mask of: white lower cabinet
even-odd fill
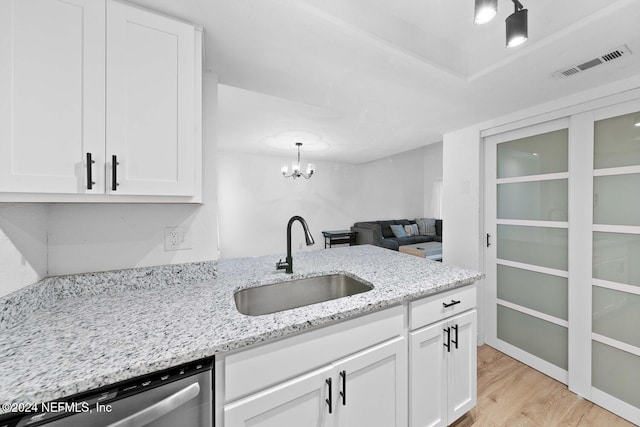
[[[280,427],[286,426],[333,427],[362,426],[375,427],[403,427],[406,423],[406,412],[404,408],[406,401],[406,343],[404,337],[399,337],[351,356],[308,374],[303,375],[229,405],[225,409],[225,426]]]
[[[410,414],[412,427],[447,426],[453,422],[476,405],[477,381],[477,354],[476,309],[436,323],[410,333]]]
[[[333,397],[334,403],[333,411],[334,417],[333,422],[326,425],[343,427],[354,426],[377,426],[402,427],[406,425],[406,339],[398,338],[362,352],[334,364],[334,368],[337,373],[337,383],[334,387]]]
[[[217,425],[233,427],[406,427],[447,426],[476,405],[476,286],[468,286],[461,289],[440,294],[293,336],[217,357],[216,388]]]
[[[328,386],[326,382],[332,376],[331,367],[309,373],[262,392],[250,396],[240,401],[225,407],[225,426],[279,427],[290,426],[305,426],[314,427],[325,426],[329,415],[327,410]]]

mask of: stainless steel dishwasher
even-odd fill
[[[213,359],[207,359],[130,380],[58,401],[38,405],[42,412],[15,416],[9,419],[0,416],[0,427],[44,426],[51,427],[146,427],[213,427],[213,370]]]

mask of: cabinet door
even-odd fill
[[[193,195],[195,174],[194,148],[195,144],[195,30],[193,26],[140,9],[113,1],[107,1],[107,120],[106,154],[110,181],[106,192],[116,194],[157,195]],[[114,180],[114,165],[117,173]],[[116,164],[111,160],[116,156]]]
[[[407,425],[406,342],[404,338],[400,337],[369,349],[334,364],[336,372],[335,377],[336,386],[333,394],[336,426],[341,427],[361,426],[374,427],[403,427]]]
[[[85,153],[91,152],[98,166],[103,164],[104,138],[104,58],[105,19],[104,2],[96,0],[3,0],[0,4],[0,112],[0,192],[87,193]],[[93,167],[94,180],[99,184],[103,178],[99,167]]]
[[[447,322],[443,321],[410,333],[410,365],[409,370],[410,410],[410,427],[424,427],[447,426],[447,421],[447,350],[444,346],[447,336]]]
[[[451,351],[447,353],[447,402],[448,410],[447,421],[449,425],[474,407],[477,401],[477,332],[476,309],[451,319],[447,323],[451,331]],[[452,342],[457,340],[457,346]]]
[[[330,378],[332,371],[330,367],[297,378],[288,382],[255,394],[225,406],[224,415],[226,427],[282,427],[286,426],[307,427],[319,427],[328,426],[332,421],[326,400],[329,395],[329,384],[325,381]]]

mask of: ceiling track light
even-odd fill
[[[512,0],[514,4],[514,13],[505,19],[506,27],[506,46],[510,48],[517,46],[525,42],[528,38],[528,10],[517,0]]]
[[[479,25],[484,24],[488,22],[494,18],[497,14],[497,0],[475,0],[475,4],[474,23]]]
[[[514,13],[509,16],[505,21],[506,25],[506,46],[509,48],[517,46],[525,42],[528,38],[528,12],[519,0],[511,0],[514,4]],[[497,13],[497,0],[475,0],[475,4],[474,23],[479,25],[487,23],[495,17]]]

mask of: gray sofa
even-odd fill
[[[356,244],[369,244],[383,247],[397,251],[399,247],[405,245],[435,241],[442,242],[442,220],[438,219],[435,220],[435,233],[431,234],[433,230],[427,235],[422,234],[413,236],[403,237],[395,237],[391,229],[390,225],[403,225],[415,224],[416,220],[400,219],[398,220],[385,220],[358,222],[351,227],[351,231],[357,232],[356,239]]]

